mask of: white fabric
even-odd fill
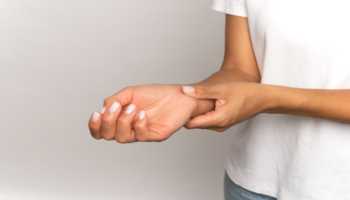
[[[227,157],[227,161],[225,167],[231,179],[250,190],[276,197],[280,200],[350,200],[350,125],[330,120],[315,118],[282,114],[271,114],[263,113],[243,123],[242,128],[229,134],[234,134],[232,149]],[[212,8],[223,13],[247,17],[254,49],[261,74],[263,83],[303,88],[334,89],[341,89],[350,88],[350,23],[350,4],[344,0],[214,0]]]

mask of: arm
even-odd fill
[[[298,115],[316,117],[339,121],[340,122],[350,123],[350,90],[346,89],[337,89],[332,90],[328,89],[307,89],[286,87],[280,86],[269,85],[265,85],[261,88],[264,92],[265,96],[263,101],[264,107],[264,112],[269,113],[280,113]]]
[[[350,90],[332,90],[310,89],[294,88],[270,85],[261,85],[259,94],[263,95],[262,102],[262,107],[258,108],[261,112],[272,113],[278,113],[317,117],[329,119],[344,122],[350,122]],[[249,33],[247,18],[234,16],[230,15],[226,15],[225,50],[224,60],[220,70],[215,74],[218,76],[212,77],[213,82],[245,81],[260,82],[261,76],[260,76],[250,38]]]
[[[260,82],[260,76],[253,49],[251,44],[251,40],[249,35],[249,31],[248,22],[246,17],[242,17],[230,15],[226,15],[225,26],[225,49],[224,58],[221,66],[219,70],[209,77],[199,82],[199,84],[223,82],[228,81],[243,81]]]
[[[198,85],[206,85],[210,84],[223,83],[231,81],[260,82],[260,74],[251,43],[249,32],[248,22],[246,17],[242,17],[229,15],[227,13],[225,21],[225,49],[224,58],[222,63],[220,69],[209,77],[195,84]],[[205,101],[197,101],[197,105],[191,116],[193,118],[199,115],[210,111],[214,109],[215,101],[209,101],[208,99]]]
[[[225,46],[224,61],[220,69],[230,73],[232,79],[240,81],[247,81],[260,82],[260,78],[261,79],[257,63],[255,57],[253,49],[249,32],[248,22],[246,17],[241,17],[229,15],[226,15],[225,26]]]
[[[325,118],[350,123],[350,90],[332,90],[310,89],[294,88],[269,85],[261,86],[263,91],[261,94],[265,95],[263,112],[272,113],[280,113]],[[230,80],[247,81],[260,82],[261,79],[253,51],[250,39],[247,18],[226,15],[225,52],[224,60],[221,69],[223,71],[228,75]],[[217,79],[223,79],[222,77],[218,76]]]
[[[215,110],[205,114],[197,116],[190,120],[186,125],[187,128],[203,128],[212,129],[221,132],[233,125],[250,118],[260,113],[276,113],[298,115],[316,117],[350,123],[350,90],[333,90],[311,89],[295,88],[273,85],[261,84],[259,73],[249,38],[248,25],[244,18],[228,16],[226,24],[226,37],[225,58],[221,69],[211,77],[190,87],[183,87],[184,93],[198,99],[213,99],[222,101],[216,101]]]
[[[232,81],[231,82],[219,83],[204,85],[195,85],[190,93],[183,89],[184,93],[198,99],[216,99],[215,110],[202,115],[197,116],[186,123],[186,128],[204,128],[222,132],[234,125],[245,120],[253,117],[260,113],[275,113],[295,115],[306,116],[317,118],[322,118],[345,123],[350,123],[350,89],[314,89],[296,88],[250,82]]]

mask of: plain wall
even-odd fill
[[[17,199],[49,200],[54,199],[75,200],[79,199],[90,200],[110,199],[133,200],[154,200],[158,199],[175,200],[188,200],[199,199],[204,200],[223,199],[223,166],[230,130],[223,134],[202,130],[187,130],[183,128],[168,140],[162,143],[147,143],[119,144],[115,142],[99,141],[93,140],[87,129],[87,122],[92,112],[101,110],[103,98],[130,84],[155,83],[189,83],[203,79],[218,69],[223,53],[223,39],[224,15],[210,9],[210,0],[200,1],[176,0],[141,0],[135,1],[117,0],[0,0],[0,82],[1,96],[0,181],[0,199],[10,200]]]

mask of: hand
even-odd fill
[[[213,101],[203,100],[197,100],[182,93],[180,85],[165,85],[154,84],[150,85],[131,86],[123,89],[112,96],[105,99],[103,112],[99,113],[95,112],[90,119],[89,124],[90,131],[93,137],[97,139],[115,140],[120,143],[126,143],[138,141],[163,141],[169,138],[175,132],[179,129],[193,116],[204,113],[213,108]]]
[[[215,100],[215,109],[205,114],[197,116],[186,123],[185,127],[190,129],[197,128],[202,128],[214,130],[220,132],[222,132],[229,128],[233,125],[250,118],[267,109],[264,86],[261,84],[253,82],[241,81],[230,81],[226,82],[204,82],[190,86],[184,86],[183,89],[184,94],[199,99],[210,99]]]

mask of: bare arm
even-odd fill
[[[225,51],[223,61],[219,71],[215,72],[213,75],[202,81],[200,83],[218,82],[233,81],[245,81],[260,82],[260,76],[254,53],[251,42],[247,18],[238,16],[226,15],[225,26]]]
[[[268,85],[270,86],[264,86],[262,94],[266,94],[267,97],[264,103],[265,105],[265,112],[272,113],[279,113],[299,115],[325,118],[350,123],[350,89],[336,90],[308,89],[284,87]],[[232,75],[231,80],[235,79],[242,80],[251,80],[259,83],[261,79],[253,51],[250,39],[247,18],[237,17],[226,15],[226,40],[224,61],[221,69],[228,71],[232,71]]]
[[[280,86],[268,85],[263,85],[263,91],[267,91],[265,93],[266,97],[264,101],[265,112],[270,113],[281,113],[307,116],[323,118],[334,120],[341,122],[350,123],[350,89],[313,89],[293,88]]]
[[[350,89],[314,89],[296,88],[274,85],[261,84],[261,79],[253,51],[249,35],[248,23],[246,18],[226,15],[226,37],[224,61],[220,70],[207,79],[194,85],[190,92],[183,91],[189,95],[199,99],[208,99],[223,100],[221,105],[216,102],[215,110],[204,115],[197,116],[187,123],[187,128],[207,128],[222,131],[235,124],[255,116],[260,113],[275,113],[308,116],[350,123]]]
[[[209,77],[195,84],[204,85],[214,83],[223,83],[231,81],[239,81],[260,82],[260,76],[254,53],[252,46],[250,37],[249,32],[248,22],[246,17],[242,17],[230,15],[225,15],[225,51],[223,61],[220,69]],[[192,115],[192,117],[198,116],[200,114],[213,110],[214,106],[214,101],[198,102],[197,108]],[[209,102],[212,102],[210,106]]]
[[[239,80],[240,79],[252,81],[256,82],[260,82],[260,76],[252,45],[250,36],[249,32],[248,21],[246,17],[241,17],[229,15],[226,15],[225,28],[225,49],[224,58],[221,70],[232,71],[232,76],[235,76],[235,79]]]
[[[350,122],[350,90],[327,90],[313,89],[291,88],[271,85],[263,87],[266,92],[261,93],[267,95],[265,102],[266,109],[265,111],[269,113],[280,113],[318,117],[331,119],[344,122]],[[221,70],[225,70],[231,76],[231,80],[235,79],[240,80],[251,80],[259,83],[261,78],[260,76],[250,38],[247,18],[226,15],[225,53],[224,60]]]

